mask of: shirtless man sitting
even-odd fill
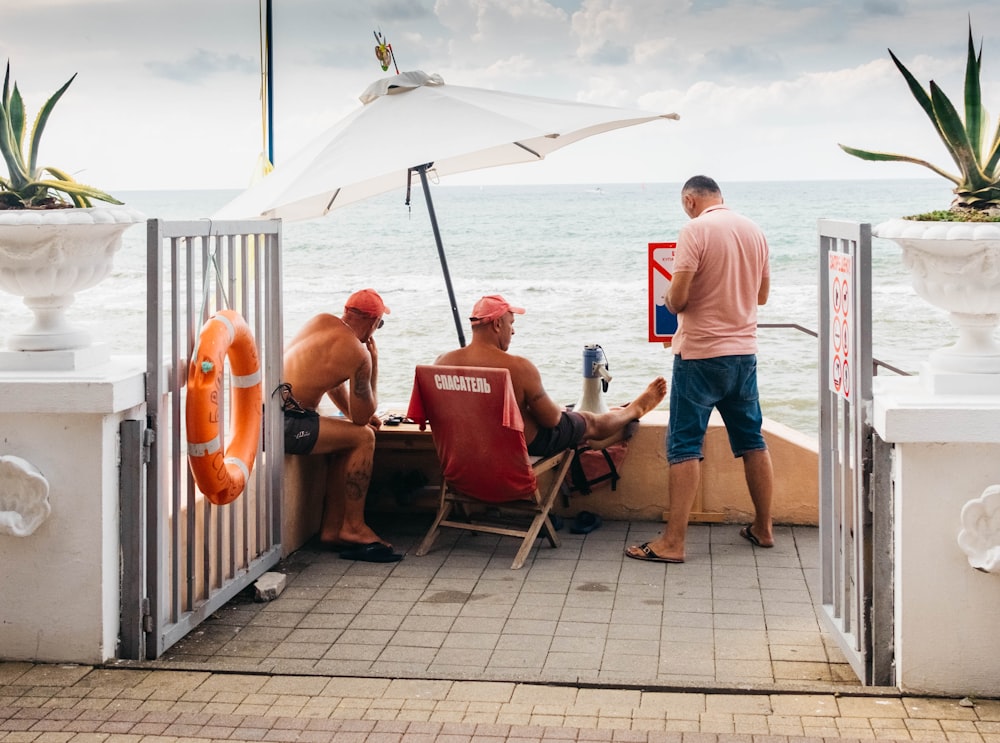
[[[373,333],[384,324],[383,315],[391,313],[374,289],[362,289],[349,296],[341,318],[325,312],[310,319],[292,339],[284,351],[283,380],[291,389],[284,391],[285,449],[286,454],[330,454],[327,486],[320,535],[323,544],[341,550],[342,558],[377,562],[394,562],[402,558],[365,523],[364,516],[365,501],[370,481],[375,445],[375,431],[381,423],[376,416],[378,355]],[[325,394],[345,417],[322,416],[316,412]]]
[[[584,442],[601,442],[621,435],[628,424],[654,409],[665,398],[667,386],[664,377],[655,378],[640,395],[626,406],[598,414],[586,411],[568,411],[555,403],[544,390],[539,371],[527,358],[507,353],[514,331],[514,314],[524,314],[525,309],[511,306],[500,294],[482,297],[476,304],[471,317],[472,339],[469,345],[443,354],[436,359],[435,365],[505,368],[509,370],[514,393],[524,422],[528,453],[533,456],[549,456]]]

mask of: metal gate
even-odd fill
[[[280,382],[282,345],[281,221],[215,222],[207,220],[174,222],[152,219],[147,222],[147,423],[126,422],[122,430],[123,613],[120,658],[153,660],[275,564],[281,557],[281,416],[275,414],[272,393]],[[204,322],[220,309],[236,309],[248,323],[258,347],[264,396],[262,436],[246,491],[225,507],[211,504],[195,486],[188,467],[183,411],[189,358]],[[219,404],[219,420],[228,421],[226,408],[231,382],[227,373]]]
[[[887,475],[891,448],[877,440],[871,425],[872,381],[878,362],[872,358],[871,225],[820,219],[820,350],[819,511],[822,608],[820,615],[863,684],[887,685],[893,683],[891,524],[891,483]]]

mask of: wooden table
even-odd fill
[[[391,451],[426,451],[435,452],[434,444],[429,427],[422,432],[416,423],[401,423],[397,425],[387,425],[383,423],[376,435],[376,451],[386,450]]]
[[[421,510],[434,509],[434,501],[430,496],[436,493],[441,480],[441,469],[430,430],[420,431],[418,424],[408,423],[387,426],[383,423],[376,434],[376,442],[371,483],[369,493],[383,496],[378,501],[380,508],[392,507],[390,503],[395,503],[396,507],[406,510],[417,508]]]

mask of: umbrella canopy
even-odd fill
[[[603,132],[677,115],[557,100],[447,84],[438,76],[415,71],[377,80],[360,97],[364,105],[332,127],[214,215],[218,219],[262,218],[305,219],[326,215],[330,210],[408,185],[410,168],[431,163],[438,176],[497,166],[537,160],[562,147]]]
[[[567,101],[445,84],[441,77],[414,70],[378,80],[359,97],[364,105],[335,125],[213,215],[214,219],[277,218],[296,220],[320,217],[337,208],[398,188],[408,187],[413,171],[421,177],[460,340],[465,344],[427,183],[428,168],[440,176],[484,168],[538,160],[560,148],[596,134],[660,119],[678,119],[677,115]]]

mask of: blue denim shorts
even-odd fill
[[[767,449],[761,432],[762,420],[756,377],[756,355],[750,354],[691,360],[685,360],[678,356],[674,357],[670,399],[669,422],[667,438],[667,458],[670,465],[694,459],[703,459],[703,444],[712,408],[718,409],[725,425],[734,457],[740,457],[747,452]]]

